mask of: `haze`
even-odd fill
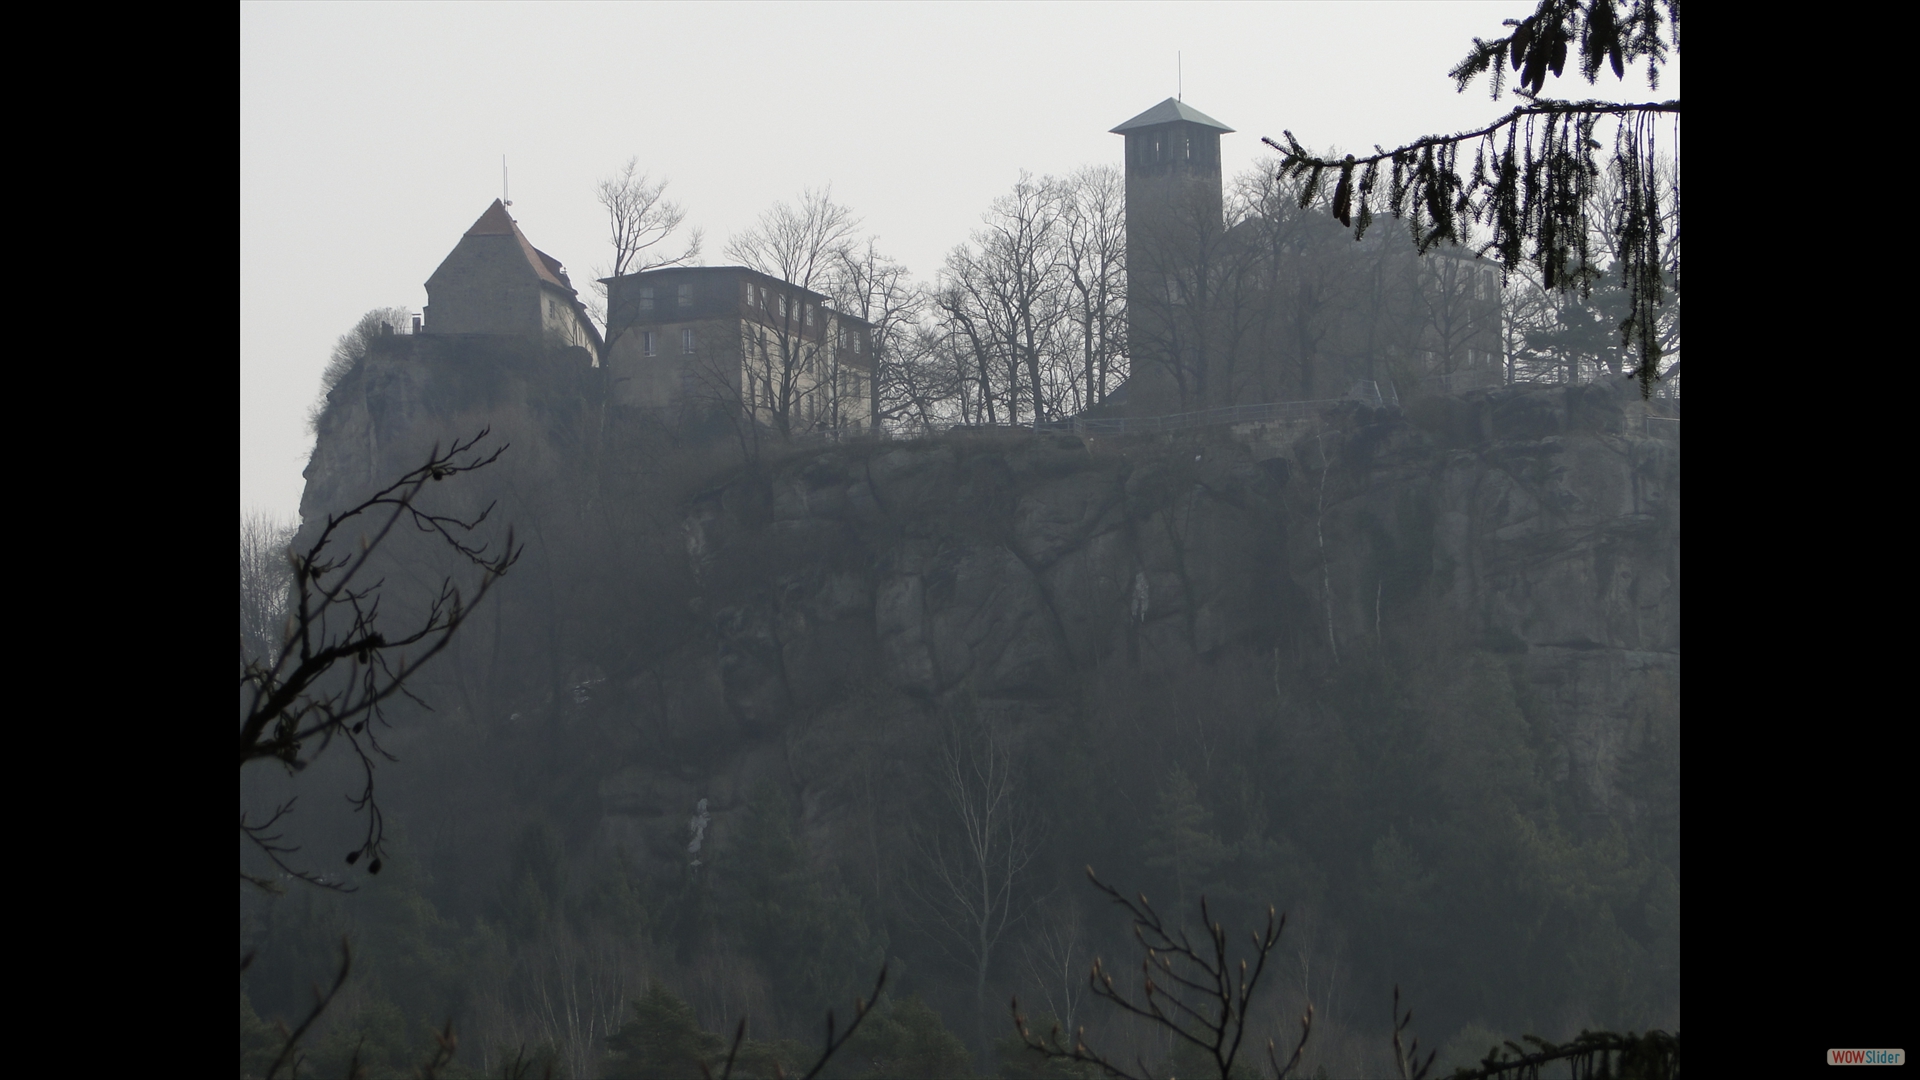
[[[566,263],[583,292],[607,250],[594,184],[630,156],[671,181],[670,194],[706,234],[706,262],[723,263],[723,242],[773,203],[828,184],[889,253],[926,279],[1024,169],[1038,176],[1121,159],[1111,127],[1174,93],[1238,130],[1223,140],[1224,174],[1240,174],[1261,154],[1260,137],[1289,129],[1311,146],[1353,148],[1475,126],[1505,110],[1478,88],[1459,95],[1445,74],[1471,44],[1532,5],[1499,2],[1446,4],[774,5],[243,5],[241,9],[241,206],[240,479],[242,505],[293,516],[312,442],[303,422],[332,342],[371,307],[424,304],[423,281],[502,187],[502,156],[509,166],[514,214],[531,240]],[[1625,83],[1554,80],[1551,95],[1648,97],[1643,77],[1632,72]],[[1661,93],[1678,93],[1677,56]]]

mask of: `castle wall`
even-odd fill
[[[510,235],[469,236],[463,238],[427,283],[429,298],[424,329],[430,333],[469,333],[515,335],[541,338],[544,320],[542,310],[543,290],[528,264],[517,239]]]

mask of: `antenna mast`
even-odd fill
[[[1176,55],[1177,77],[1177,99],[1183,101],[1183,65],[1181,52],[1177,50]]]
[[[503,192],[502,201],[504,205],[509,207],[514,204],[510,198],[510,191],[508,181],[508,173],[506,157],[503,153],[502,160],[502,174]]]

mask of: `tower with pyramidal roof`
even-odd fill
[[[1206,253],[1220,243],[1224,225],[1220,136],[1233,129],[1172,97],[1110,130],[1125,138],[1126,239],[1127,246],[1130,372],[1128,387],[1128,410],[1145,416],[1206,406],[1209,389],[1190,376],[1190,364],[1180,363],[1179,351],[1194,344],[1179,324],[1178,311],[1204,283],[1196,277]]]

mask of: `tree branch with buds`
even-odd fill
[[[1253,1000],[1268,960],[1283,931],[1286,919],[1269,908],[1265,930],[1251,935],[1252,955],[1232,960],[1224,928],[1212,919],[1204,896],[1199,900],[1205,939],[1197,946],[1184,927],[1169,927],[1142,894],[1135,902],[1104,882],[1088,867],[1091,883],[1129,913],[1136,939],[1144,952],[1141,993],[1135,995],[1117,983],[1096,958],[1089,975],[1093,994],[1129,1014],[1146,1020],[1209,1054],[1223,1079],[1229,1076],[1242,1047]],[[1152,1079],[1145,1062],[1136,1060],[1134,1074],[1088,1046],[1084,1027],[1078,1028],[1067,1043],[1057,1025],[1045,1038],[1033,1035],[1015,997],[1010,1004],[1015,1028],[1025,1045],[1047,1058],[1094,1065],[1109,1077]],[[1267,1060],[1276,1080],[1284,1080],[1299,1063],[1312,1028],[1312,1008],[1301,1019],[1300,1039],[1283,1066],[1272,1039],[1266,1044]]]
[[[336,740],[346,741],[361,766],[363,785],[349,803],[369,816],[364,839],[345,859],[351,865],[366,856],[370,873],[382,868],[383,817],[373,795],[376,760],[394,758],[379,744],[378,729],[387,725],[384,708],[398,696],[427,707],[407,686],[423,665],[446,648],[457,630],[522,553],[509,528],[504,547],[495,553],[473,535],[493,510],[492,504],[472,517],[438,513],[423,507],[420,496],[429,485],[482,469],[497,461],[506,446],[485,453],[478,448],[489,432],[483,430],[471,439],[457,440],[444,452],[436,445],[426,462],[340,515],[332,515],[307,549],[288,551],[292,574],[289,611],[280,647],[266,657],[241,654],[240,765],[275,759],[291,772],[303,770]],[[466,594],[447,576],[422,613],[397,632],[381,619],[383,579],[370,580],[369,564],[396,530],[405,527],[426,535],[478,571],[478,580]],[[287,863],[294,850],[275,829],[293,806],[291,799],[260,823],[241,815],[241,835],[284,873],[323,887],[345,887]],[[340,541],[354,527],[368,527],[355,551]],[[271,889],[272,881],[242,871],[241,879]]]

